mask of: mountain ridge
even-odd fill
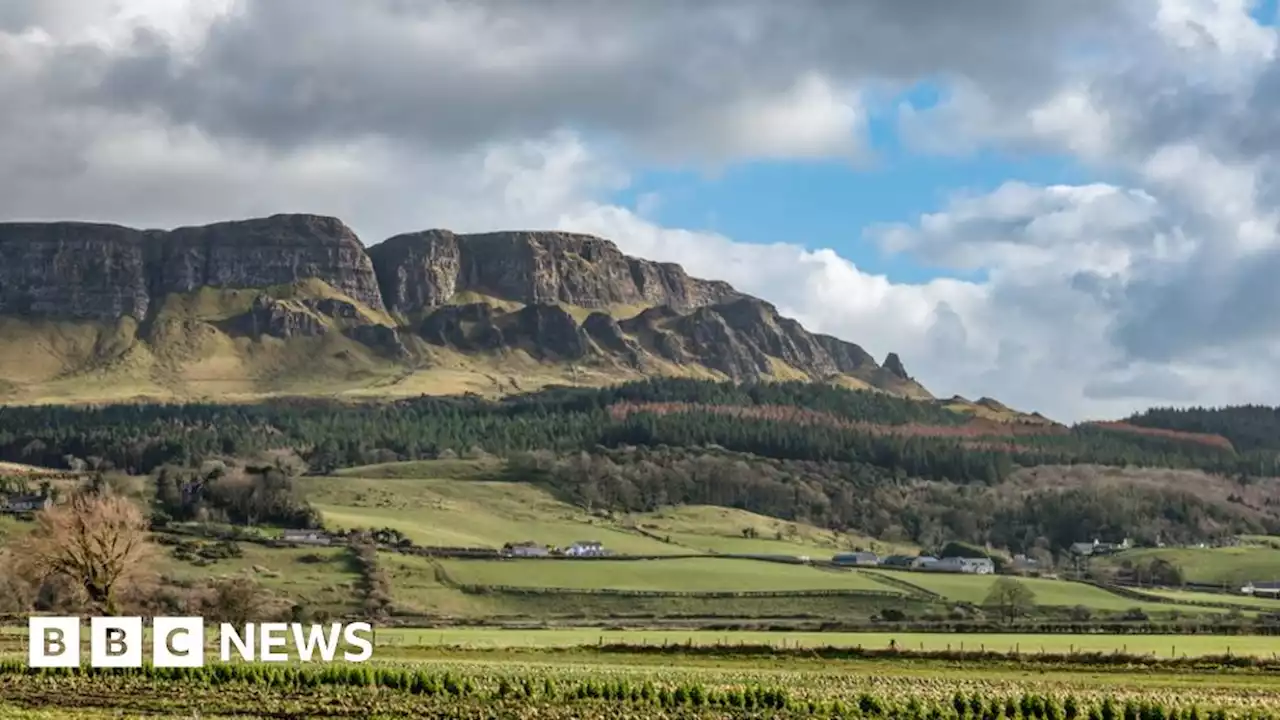
[[[680,265],[627,256],[612,241],[591,235],[551,231],[507,231],[461,235],[441,228],[401,234],[368,247],[337,217],[307,214],[278,215],[161,230],[76,221],[0,223],[0,314],[11,337],[33,349],[0,351],[0,397],[9,401],[84,396],[76,381],[121,392],[136,385],[139,397],[300,393],[431,394],[429,375],[462,377],[440,392],[486,388],[498,394],[561,382],[595,384],[659,375],[751,380],[777,378],[830,382],[918,398],[932,398],[891,352],[882,366],[854,342],[810,332],[765,301],[736,290],[728,283],[691,277]]]

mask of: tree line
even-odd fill
[[[1117,466],[1192,468],[1237,475],[1277,476],[1276,452],[1257,449],[1243,455],[1218,447],[1083,425],[1058,434],[954,437],[894,433],[891,428],[910,425],[956,426],[969,420],[936,404],[812,383],[737,384],[681,379],[654,379],[608,388],[554,388],[495,401],[474,396],[426,397],[390,403],[355,404],[318,400],[290,400],[247,405],[189,404],[146,404],[82,408],[49,406],[0,408],[0,459],[52,467],[70,467],[72,462],[147,474],[165,465],[194,467],[214,458],[251,456],[275,449],[290,449],[301,455],[314,473],[367,463],[430,458],[475,450],[501,455],[542,449],[563,453],[626,446],[717,446],[774,459],[854,463],[876,467],[893,475],[959,483],[998,484],[1019,466],[1084,463]],[[731,406],[799,407],[853,422],[888,427],[890,432],[870,432],[856,426],[786,423],[760,415],[730,415],[698,409],[702,407]],[[690,409],[676,413],[633,412],[618,418],[608,410],[620,403],[660,403],[681,403]]]

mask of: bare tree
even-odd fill
[[[36,516],[34,529],[18,543],[16,554],[27,567],[28,577],[38,583],[51,576],[61,576],[82,589],[91,605],[110,614],[115,612],[117,595],[121,587],[147,574],[155,550],[148,534],[148,521],[141,509],[127,498],[100,489],[97,493],[80,492],[74,495],[65,503],[42,510]]]

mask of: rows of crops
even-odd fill
[[[1082,682],[1051,687],[1029,682],[984,679],[966,680],[961,676],[892,677],[837,673],[790,673],[783,671],[690,671],[670,667],[644,674],[631,667],[457,664],[452,666],[296,665],[215,664],[200,668],[145,668],[133,670],[32,669],[17,661],[0,662],[0,715],[7,707],[63,707],[160,712],[199,708],[204,716],[258,712],[267,715],[356,716],[385,713],[441,718],[511,716],[570,717],[853,717],[907,720],[1256,720],[1280,717],[1280,699],[1275,681],[1264,678],[1256,685],[1208,685],[1194,689],[1126,688]]]

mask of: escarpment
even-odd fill
[[[208,353],[236,352],[236,368],[288,356],[281,366],[255,370],[262,377],[282,378],[321,365],[332,375],[375,375],[387,362],[402,368],[401,374],[432,370],[446,351],[477,359],[526,358],[532,362],[611,372],[650,374],[692,373],[742,380],[769,378],[842,379],[896,393],[927,396],[892,353],[881,368],[861,346],[810,332],[766,302],[741,293],[727,283],[690,277],[681,266],[627,256],[610,240],[577,233],[520,231],[462,234],[440,229],[402,234],[366,248],[353,231],[337,218],[305,214],[282,215],[166,230],[144,230],[106,224],[66,222],[0,224],[0,317],[17,318],[38,333],[41,321],[111,324],[132,317],[139,329],[135,342],[156,358],[147,367],[151,377],[183,377],[183,366],[211,362]],[[86,350],[66,354],[61,375],[73,375],[104,359],[97,340]],[[135,355],[124,339],[112,336],[110,361],[116,365]],[[306,349],[289,356],[286,348],[299,343]]]

